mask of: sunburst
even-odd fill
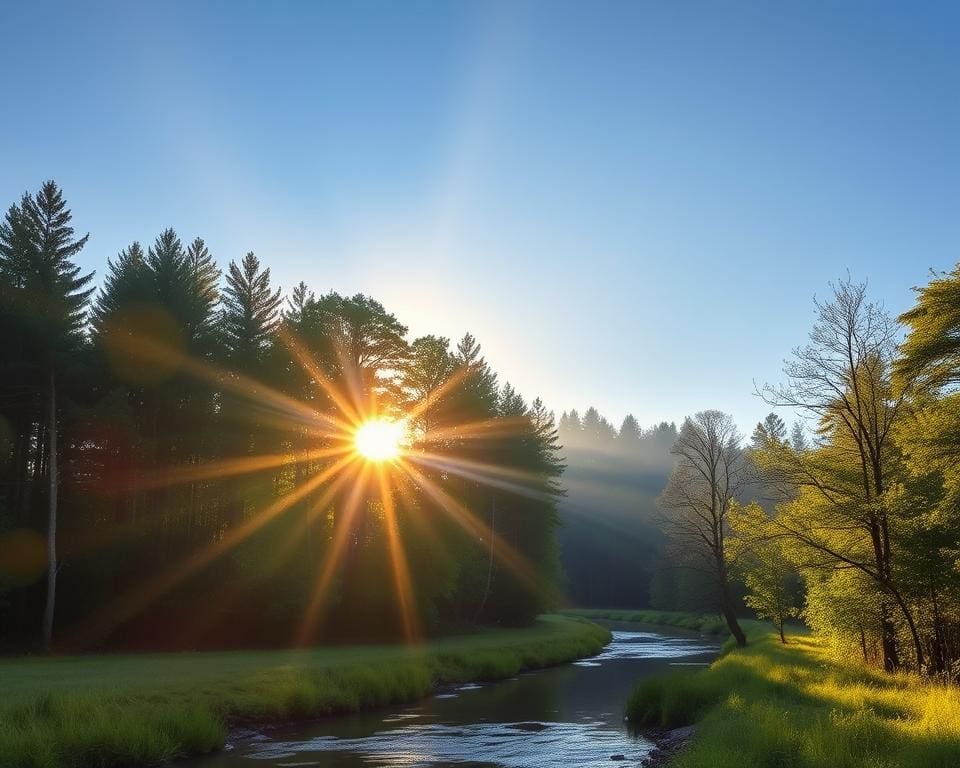
[[[378,403],[376,393],[361,388],[362,376],[341,358],[342,383],[332,382],[308,349],[286,329],[281,329],[280,338],[334,412],[321,412],[313,403],[301,402],[264,384],[196,359],[177,360],[181,371],[243,397],[257,407],[258,416],[271,415],[271,424],[309,435],[317,445],[297,453],[263,454],[185,467],[163,468],[142,474],[139,485],[142,489],[244,475],[296,464],[319,468],[267,505],[248,516],[219,539],[128,590],[91,617],[76,633],[75,641],[82,644],[135,615],[300,503],[309,500],[309,512],[291,528],[291,539],[280,547],[292,549],[315,517],[334,505],[337,519],[294,642],[307,645],[315,637],[336,576],[345,558],[354,524],[369,503],[378,503],[382,516],[397,609],[407,641],[414,642],[420,638],[413,588],[395,497],[409,498],[412,487],[489,551],[489,555],[529,589],[548,590],[531,564],[493,529],[484,517],[456,499],[442,480],[453,476],[521,495],[543,495],[538,479],[523,471],[461,458],[435,448],[439,444],[514,435],[520,423],[516,418],[490,419],[448,425],[430,435],[432,451],[419,443],[412,425],[428,406],[423,402],[413,404],[405,411]],[[130,356],[163,360],[172,356],[164,347],[137,339],[126,351]],[[465,372],[459,370],[438,389],[435,398],[459,385]],[[116,529],[113,538],[124,534]]]
[[[354,434],[354,448],[366,460],[375,462],[394,461],[400,456],[404,429],[402,423],[382,418],[374,418],[365,421],[359,425]]]

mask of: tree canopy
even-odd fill
[[[42,633],[62,647],[187,647],[306,643],[324,639],[414,637],[469,623],[524,623],[558,599],[559,570],[556,534],[563,462],[552,413],[499,380],[469,333],[456,346],[440,335],[409,339],[406,326],[372,296],[312,293],[302,281],[287,297],[253,252],[229,262],[224,276],[202,238],[185,241],[168,227],[145,250],[137,240],[108,262],[100,290],[93,296],[91,280],[72,260],[87,242],[76,236],[60,189],[50,181],[9,208],[0,230],[0,567],[0,644],[29,648]],[[353,445],[353,435],[367,420],[388,419],[400,425],[404,443],[395,461],[366,460]]]

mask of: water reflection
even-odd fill
[[[648,632],[613,630],[613,641],[598,655],[590,658],[589,662],[600,663],[612,659],[645,659],[658,658],[662,659],[682,657],[706,653],[714,653],[717,645],[684,637],[674,637]]]
[[[717,653],[717,645],[696,635],[666,635],[633,625],[615,625],[612,642],[601,654],[576,663],[529,673],[498,683],[451,686],[414,706],[359,713],[243,735],[228,751],[192,763],[195,768],[248,768],[314,766],[320,768],[439,768],[443,766],[481,768],[544,768],[558,766],[611,766],[611,757],[636,766],[653,748],[649,740],[629,732],[622,720],[623,705],[637,679],[669,670],[675,665],[696,665],[708,662]]]
[[[556,766],[592,766],[609,765],[611,756],[621,756],[635,763],[648,753],[650,745],[646,740],[633,738],[600,722],[574,723],[537,722],[481,723],[457,726],[442,724],[420,724],[378,732],[366,738],[350,739],[323,736],[305,741],[277,742],[258,746],[251,756],[286,766],[319,765],[318,760],[302,761],[303,757],[322,752],[349,752],[361,757],[363,764],[390,768],[426,768],[439,765],[488,765],[506,768],[552,768]]]

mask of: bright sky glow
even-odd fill
[[[0,49],[5,102],[18,119],[0,119],[0,200],[5,206],[52,176],[63,186],[78,228],[92,234],[80,262],[103,277],[106,261],[135,239],[148,242],[170,225],[186,240],[201,234],[222,266],[253,249],[287,292],[302,278],[314,291],[366,292],[380,300],[417,334],[476,335],[494,368],[526,395],[558,410],[595,405],[614,422],[632,410],[643,425],[710,407],[730,411],[746,433],[769,410],[752,395],[755,381],[776,380],[791,346],[803,343],[813,318],[812,298],[848,269],[895,313],[911,306],[911,286],[926,283],[929,268],[948,269],[960,255],[960,74],[955,47],[960,11],[957,3],[563,2],[246,3],[214,0],[201,3],[10,3],[3,10],[3,27],[13,31]]]
[[[398,457],[400,453],[403,430],[401,424],[379,419],[373,419],[365,422],[358,427],[354,439],[356,449],[360,455],[370,461],[378,462],[392,460]]]

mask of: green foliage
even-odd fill
[[[756,449],[761,449],[771,443],[782,444],[786,442],[787,436],[787,429],[785,424],[781,418],[775,413],[770,413],[765,417],[763,421],[757,424],[751,436],[751,446]]]
[[[812,447],[767,440],[751,453],[766,482],[784,499],[769,520],[761,516],[748,526],[754,541],[778,541],[780,550],[803,572],[807,585],[807,620],[845,652],[858,647],[864,659],[880,661],[888,671],[904,667],[935,674],[957,675],[956,572],[951,552],[957,547],[956,505],[949,500],[948,466],[916,459],[928,438],[916,426],[938,395],[930,381],[944,382],[947,375],[942,364],[932,380],[921,375],[932,363],[925,308],[904,316],[918,325],[904,347],[906,358],[896,346],[897,326],[884,310],[868,301],[865,285],[846,280],[835,286],[831,300],[817,303],[818,318],[806,347],[797,350],[785,369],[788,384],[764,389],[769,401],[796,408],[818,418],[818,442]],[[935,322],[936,333],[947,332]],[[893,381],[895,368],[901,381]]]
[[[799,587],[797,571],[787,557],[782,539],[764,535],[770,526],[766,513],[758,504],[752,503],[744,506],[734,503],[730,515],[731,526],[738,536],[727,541],[728,557],[736,562],[737,569],[743,574],[747,592],[745,603],[759,618],[771,621],[784,641],[784,625],[789,619],[799,617]],[[783,443],[786,430],[776,441]]]
[[[899,382],[906,387],[938,392],[960,383],[960,262],[951,272],[936,275],[927,286],[915,289],[917,296],[916,305],[900,317],[900,321],[908,327],[908,333],[903,343],[896,367]]]

